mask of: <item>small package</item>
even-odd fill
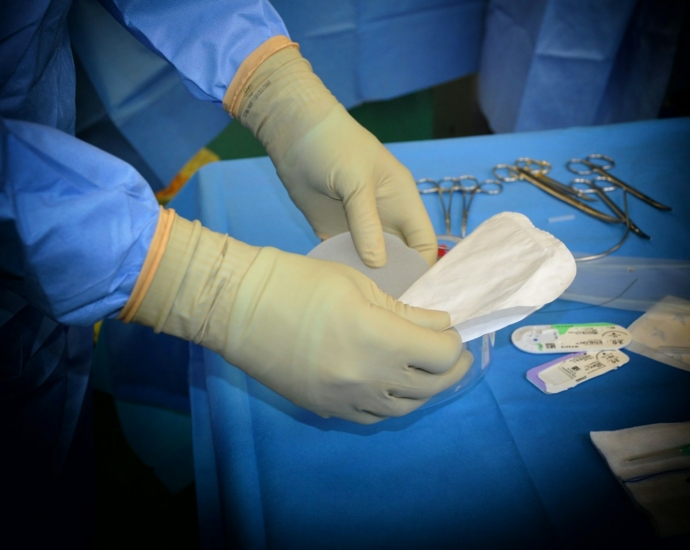
[[[631,343],[631,334],[623,327],[608,323],[590,323],[588,324],[563,324],[526,326],[519,328],[512,333],[511,340],[516,347],[525,352],[538,354],[551,353],[562,353],[589,352],[620,349]]]
[[[549,394],[559,393],[576,386],[586,381],[616,369],[629,361],[629,356],[618,350],[607,350],[605,351],[570,354],[529,370],[526,374],[527,379],[534,385],[543,392]]]

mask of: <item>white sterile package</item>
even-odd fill
[[[605,459],[613,473],[632,498],[650,517],[657,532],[662,536],[674,536],[690,532],[690,486],[688,474],[690,466],[690,422],[647,425],[613,431],[589,432],[592,442]]]
[[[449,312],[453,325],[466,342],[519,321],[561,295],[574,279],[576,272],[575,260],[563,243],[550,234],[535,227],[525,215],[506,211],[491,218],[480,225],[411,286],[399,299],[410,305]]]

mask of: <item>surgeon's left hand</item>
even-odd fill
[[[371,267],[379,267],[387,263],[382,231],[395,235],[422,254],[430,265],[437,260],[437,243],[434,231],[411,174],[373,135],[356,122],[326,88],[294,45],[281,36],[270,40],[245,61],[226,94],[224,105],[245,127],[249,128],[265,147],[292,199],[305,215],[318,236],[325,239],[350,230],[357,250],[364,263]],[[259,60],[276,48],[281,48],[262,62],[251,57],[265,49]]]

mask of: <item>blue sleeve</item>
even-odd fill
[[[28,300],[51,317],[66,324],[86,325],[117,314],[125,304],[134,286],[155,231],[159,215],[159,207],[147,182],[128,164],[59,130],[32,123],[0,119],[0,270],[4,280],[24,281],[24,291]]]
[[[106,9],[146,46],[170,62],[177,70],[186,86],[195,97],[220,103],[231,81],[244,59],[267,39],[277,35],[288,35],[283,21],[267,0],[167,0],[163,1],[139,0],[100,0]]]

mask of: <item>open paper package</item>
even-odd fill
[[[480,225],[423,275],[400,297],[401,301],[414,306],[446,311],[450,314],[452,324],[466,342],[498,330],[523,319],[546,304],[558,298],[575,278],[576,264],[572,255],[563,243],[548,233],[533,226],[528,218],[519,213],[505,212],[492,217]]]

